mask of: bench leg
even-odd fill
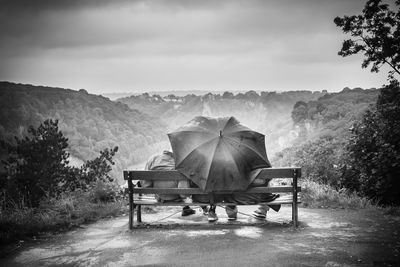
[[[134,209],[135,207],[133,199],[133,185],[132,180],[130,177],[128,180],[129,198],[129,229],[131,230],[133,229],[133,225]]]
[[[296,228],[297,228],[298,224],[298,208],[297,201],[292,203],[292,217],[293,227]]]
[[[137,205],[137,222],[140,223],[142,222],[141,213],[141,205]]]
[[[296,228],[297,228],[298,222],[298,206],[297,183],[297,179],[299,175],[298,171],[296,170],[297,169],[293,170],[293,176],[292,191],[293,195],[292,204],[292,217],[293,227]]]
[[[134,217],[134,212],[135,206],[132,202],[132,205],[130,202],[129,209],[129,229],[131,230],[133,229]]]

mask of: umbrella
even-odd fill
[[[255,177],[251,172],[256,169],[261,168],[271,167],[267,157],[265,146],[265,136],[252,130],[241,124],[234,117],[214,118],[199,116],[193,119],[173,132],[168,134],[174,155],[176,169],[186,176],[206,192],[226,190],[230,191],[239,190],[245,190]]]

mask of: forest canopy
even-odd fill
[[[114,177],[120,177],[122,169],[145,160],[152,154],[164,147],[167,141],[165,125],[158,119],[129,108],[126,104],[111,101],[105,97],[89,94],[83,90],[77,91],[65,89],[0,82],[0,130],[0,139],[13,142],[14,136],[21,138],[27,135],[29,126],[38,127],[40,123],[50,118],[58,121],[59,128],[69,140],[68,152],[72,156],[70,160],[74,165],[81,165],[85,160],[93,158],[106,148],[118,146],[120,150],[115,157],[116,167],[112,172]]]

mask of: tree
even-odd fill
[[[353,174],[351,178],[346,181],[359,186],[351,189],[359,190],[365,195],[376,200],[382,204],[400,204],[400,195],[398,191],[400,184],[400,87],[398,81],[392,81],[390,85],[384,87],[377,101],[376,106],[368,110],[364,115],[362,121],[354,125],[353,132],[353,136],[348,146],[348,149],[352,160],[350,166],[351,168],[349,172]],[[353,179],[359,182],[350,181]]]
[[[7,149],[9,157],[4,163],[7,172],[6,181],[10,198],[17,202],[21,202],[25,205],[32,207],[37,206],[41,198],[45,196],[53,196],[57,194],[59,189],[58,184],[64,182],[69,173],[68,160],[69,155],[66,149],[68,146],[67,140],[58,128],[58,120],[54,121],[50,119],[45,121],[36,129],[30,125],[28,132],[29,136],[22,139],[15,137],[16,145],[2,141],[3,148]]]
[[[114,182],[110,175],[111,167],[114,163],[112,158],[118,150],[118,147],[107,149],[100,151],[100,156],[92,160],[87,161],[81,168],[73,167],[68,165],[69,152],[67,152],[68,144],[68,140],[58,128],[58,121],[49,119],[40,124],[37,129],[31,126],[29,127],[28,132],[29,136],[22,139],[15,137],[15,144],[1,141],[2,147],[8,151],[8,158],[4,163],[6,172],[1,174],[0,179],[0,185],[3,190],[0,193],[3,199],[9,199],[15,204],[25,207],[38,207],[41,200],[47,197],[55,197],[59,196],[61,192],[75,191],[77,189],[87,190],[99,183],[106,185]]]
[[[347,147],[349,152],[349,163],[346,167],[342,177],[342,181],[344,185],[358,191],[382,204],[400,204],[400,195],[397,189],[400,185],[400,170],[399,166],[400,158],[400,86],[394,75],[400,73],[400,0],[396,0],[394,4],[396,11],[391,11],[388,4],[382,4],[382,0],[368,0],[361,15],[338,17],[334,19],[335,24],[342,29],[344,33],[350,34],[354,38],[343,41],[342,50],[337,53],[343,57],[363,52],[365,57],[361,67],[365,68],[372,64],[371,71],[378,72],[382,65],[387,63],[391,68],[389,74],[390,84],[382,88],[375,106],[366,111],[361,121],[352,126],[352,136]]]
[[[299,101],[297,102],[296,102],[293,108],[291,115],[292,119],[295,124],[300,124],[304,122],[308,117],[308,104],[303,101]]]
[[[83,172],[85,180],[85,184],[90,184],[97,181],[106,182],[113,182],[113,178],[110,176],[110,172],[112,169],[111,165],[115,164],[112,159],[115,154],[118,150],[118,147],[115,147],[111,149],[106,149],[100,152],[100,156],[92,160],[87,161],[82,167]]]
[[[380,0],[368,0],[363,10],[361,15],[338,17],[334,18],[334,23],[341,28],[344,33],[349,34],[354,38],[343,41],[342,47],[338,54],[344,57],[360,53],[364,53],[365,58],[362,64],[362,68],[366,68],[372,63],[371,72],[378,72],[383,63],[389,65],[392,69],[389,73],[389,77],[393,78],[395,73],[400,74],[400,0],[396,0],[394,5],[397,7],[397,12],[390,10],[388,4],[382,4]]]
[[[222,98],[227,99],[233,99],[234,98],[234,94],[232,93],[233,92],[225,91],[222,96]]]

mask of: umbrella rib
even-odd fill
[[[177,132],[173,132],[169,134],[171,134],[185,132],[199,133],[204,134],[213,135],[217,135],[214,132],[201,130],[181,130]]]
[[[226,128],[228,124],[233,118],[234,117],[230,117],[226,122],[224,126],[224,127],[220,130],[225,131]]]
[[[249,150],[253,151],[262,159],[266,161],[267,161],[267,159],[257,151],[255,150],[251,147],[244,143],[240,143],[234,139],[227,136],[225,136],[225,138],[230,140],[235,143],[239,143],[239,144],[244,146],[248,148]]]
[[[209,168],[207,172],[207,176],[209,175],[213,165],[215,164],[215,161],[214,160],[216,151],[222,140],[222,142],[225,141],[221,138],[219,138],[219,140],[217,144],[214,149],[213,155],[211,159],[211,165],[210,163]],[[235,164],[235,166],[237,171],[239,172],[239,170]],[[235,160],[231,155],[231,159],[232,158],[234,162]]]
[[[176,166],[177,169],[185,160],[187,158],[196,150],[201,146],[202,146],[212,141],[214,141],[214,137],[213,139],[208,140],[199,145],[189,153],[185,156],[185,158],[180,161],[182,162],[179,162]],[[214,153],[215,155],[215,151],[214,149]]]
[[[227,132],[224,134],[228,135],[227,134],[231,135],[237,133],[256,133],[262,135],[264,135],[260,133],[252,130],[250,129],[244,130],[244,129],[242,130],[236,130],[231,132]]]
[[[220,144],[221,140],[222,139],[219,139],[217,145],[215,146],[211,160],[211,164],[210,164],[207,172],[207,176],[209,176],[211,169],[211,168],[214,163],[215,154],[219,144]]]

